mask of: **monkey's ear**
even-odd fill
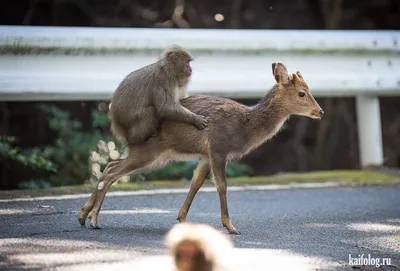
[[[284,64],[283,64],[279,62],[273,62],[272,65],[273,76],[274,76],[277,83],[288,84],[291,79],[289,75],[288,71]]]
[[[160,59],[164,59],[169,58],[171,57],[174,51],[170,48],[172,47],[167,47],[167,48],[163,50],[160,56]]]

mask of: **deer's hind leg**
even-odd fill
[[[85,227],[85,222],[89,213],[92,209],[94,205],[96,198],[97,193],[97,189],[98,188],[96,187],[92,193],[88,200],[83,207],[80,212],[78,220],[82,227]],[[123,160],[119,159],[114,161],[109,162],[105,169],[104,169],[103,173],[98,182],[97,185],[98,186],[101,182],[103,182],[105,177],[111,172],[109,171],[115,170],[116,166],[120,164]]]
[[[194,173],[193,176],[191,184],[190,189],[184,202],[182,206],[179,211],[177,221],[178,219],[180,223],[186,222],[186,217],[189,210],[192,202],[196,194],[200,188],[204,183],[205,180],[207,176],[210,171],[210,167],[209,160],[205,158],[201,160]]]
[[[108,190],[115,181],[124,176],[128,174],[134,174],[142,172],[145,172],[158,167],[164,163],[156,163],[159,159],[159,152],[163,150],[161,150],[155,146],[147,144],[140,146],[136,146],[129,150],[129,154],[127,158],[120,163],[116,165],[109,171],[102,182],[96,187],[96,191],[95,201],[92,209],[89,214],[90,222],[90,226],[96,229],[100,229],[98,218],[101,207],[105,197]]]

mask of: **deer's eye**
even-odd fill
[[[305,97],[305,93],[303,92],[299,92],[299,97]]]

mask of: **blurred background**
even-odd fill
[[[268,0],[230,0],[196,1],[192,0],[160,1],[116,0],[110,1],[66,0],[1,1],[0,8],[0,25],[74,26],[107,27],[158,28],[258,29],[341,29],[364,30],[400,30],[400,1],[396,0]],[[10,102],[0,101],[0,160],[0,189],[40,188],[96,182],[107,162],[118,157],[123,147],[111,136],[109,129],[108,101],[92,101]],[[360,169],[360,164],[355,106],[355,99],[350,97],[338,98],[316,98],[325,112],[324,122],[316,122],[306,118],[292,117],[278,135],[238,163],[230,164],[227,171],[228,176],[247,176],[266,175],[282,172],[300,172],[318,170],[347,169]],[[384,167],[400,168],[400,97],[379,97],[381,114]],[[190,179],[197,161],[186,163],[174,163],[154,172],[130,177],[131,181],[162,179]],[[258,99],[237,99],[242,103],[251,105],[256,103]]]

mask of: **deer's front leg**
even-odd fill
[[[227,201],[227,185],[225,169],[226,165],[226,158],[212,157],[212,171],[216,184],[217,190],[219,194],[221,211],[221,217],[223,226],[226,227],[229,233],[239,235],[240,233],[233,225],[230,219],[228,210]]]

